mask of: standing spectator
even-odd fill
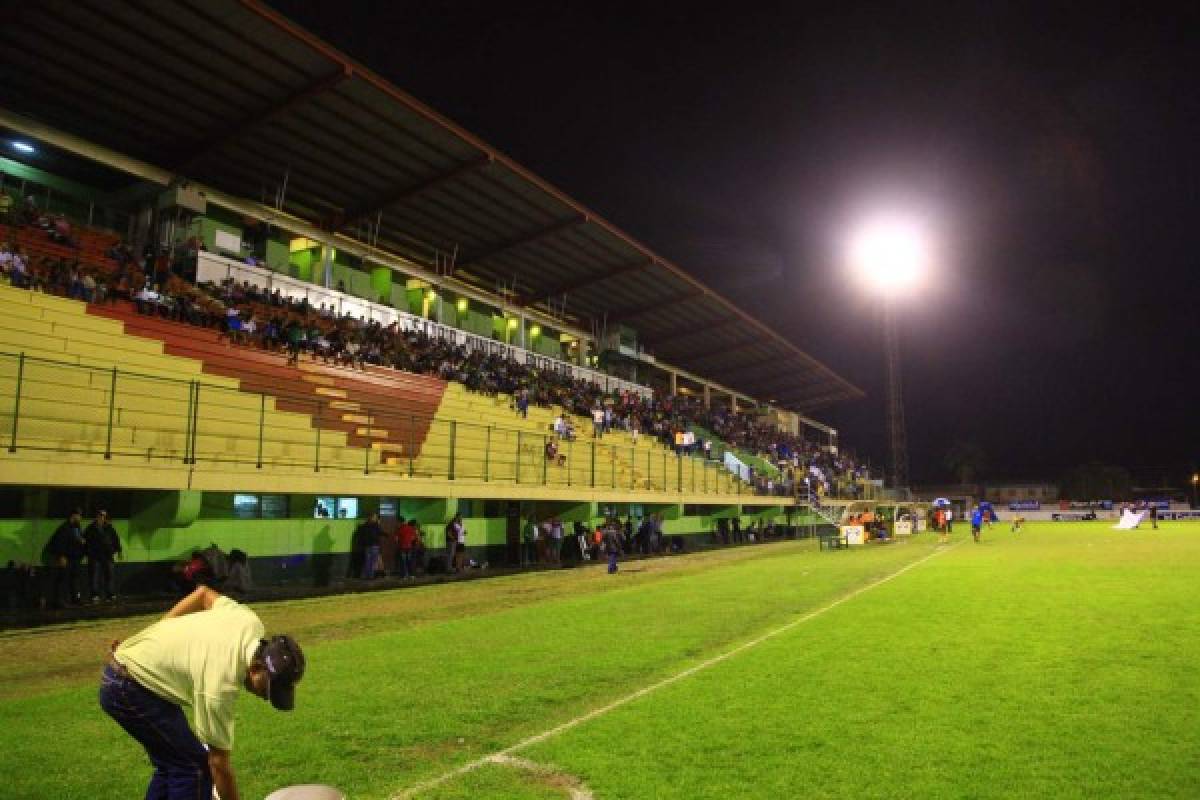
[[[575,537],[579,554],[579,560],[586,560],[590,558],[587,542],[587,525],[583,522],[578,520],[573,523],[573,533]]]
[[[467,533],[462,518],[461,514],[456,514],[452,524],[455,538],[454,555],[454,573],[460,573],[464,570],[467,539]]]
[[[412,553],[416,535],[416,519],[412,519],[401,522],[396,533],[396,553],[397,571],[405,581],[413,578]]]
[[[65,589],[70,602],[78,605],[82,603],[82,562],[86,552],[85,542],[81,525],[81,511],[77,509],[70,514],[69,518],[58,527],[46,545],[47,559],[51,574],[51,603],[56,607],[63,605],[63,593]]]
[[[94,520],[83,532],[88,563],[92,603],[97,603],[102,599],[112,602],[116,597],[114,574],[114,561],[123,553],[119,537],[111,523],[105,510],[98,510]]]
[[[424,535],[419,523],[415,520],[410,520],[414,529],[414,537],[411,558],[411,562],[414,574],[414,579],[416,574],[425,574],[425,569],[426,547],[424,539]]]
[[[598,405],[592,409],[591,415],[593,420],[594,432],[595,438],[600,438],[604,431],[605,417],[605,413]]]
[[[556,564],[561,564],[562,543],[564,536],[564,528],[560,519],[556,515],[551,519],[550,537],[551,561]]]
[[[516,399],[516,408],[523,418],[527,418],[528,414],[529,400],[529,392],[527,388],[523,388],[518,391]]]
[[[360,524],[353,535],[355,539],[363,549],[363,565],[361,577],[365,580],[374,579],[381,556],[380,538],[383,532],[378,520],[378,514],[372,511],[364,523]]]
[[[544,562],[545,558],[545,540],[542,534],[542,526],[532,517],[529,521],[528,536],[529,552],[528,556],[530,564],[536,564]]]
[[[645,555],[650,552],[651,523],[648,516],[641,519],[636,535],[637,545],[637,553]]]
[[[445,526],[444,534],[446,572],[455,572],[455,558],[458,536],[457,531],[460,524],[460,516],[456,514],[454,518]]]
[[[621,550],[619,529],[615,520],[610,520],[606,525],[604,529],[604,545],[608,558],[608,574],[615,574],[618,570],[618,557]]]

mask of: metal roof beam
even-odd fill
[[[846,400],[855,399],[856,396],[852,393],[845,391],[840,391],[836,392],[828,393],[813,398],[793,399],[791,402],[798,406],[807,409],[819,408],[834,402]]]
[[[715,347],[710,344],[703,344],[687,348],[681,351],[672,351],[669,357],[677,359],[687,359],[698,358],[702,360],[732,352],[738,352],[763,341],[761,336],[756,335],[737,339],[719,347]]]
[[[332,220],[330,224],[334,233],[339,232],[365,217],[369,216],[389,207],[415,198],[422,194],[489,166],[494,161],[490,155],[485,155],[459,165],[447,171],[396,191],[378,195],[357,204],[343,213],[340,218]]]
[[[348,65],[342,65],[334,72],[325,76],[294,92],[273,105],[242,121],[230,128],[225,128],[201,139],[200,146],[174,160],[174,170],[182,171],[206,156],[216,152],[243,137],[298,105],[314,97],[331,90],[353,76],[352,68]]]
[[[752,361],[726,369],[720,368],[713,368],[709,370],[721,374],[722,378],[728,380],[730,375],[738,375],[772,364],[778,365],[781,360],[779,356],[773,356],[771,357]]]
[[[693,289],[638,306],[614,309],[609,313],[607,322],[612,323],[622,322],[668,306],[686,302],[704,296],[705,292],[698,289]]]
[[[769,391],[797,391],[811,388],[815,386],[828,385],[829,381],[823,377],[814,378],[802,375],[797,371],[787,371],[776,375],[771,376],[762,381],[758,381],[756,389]]]
[[[729,327],[742,321],[740,317],[732,316],[710,323],[694,323],[690,325],[669,330],[664,334],[649,338],[646,342],[658,348],[668,342],[701,334],[709,333]]]
[[[641,259],[637,261],[614,265],[604,268],[599,273],[591,274],[584,278],[560,284],[549,290],[539,290],[537,297],[531,295],[523,299],[523,304],[532,305],[542,302],[546,302],[558,296],[581,290],[624,275],[647,268],[654,263],[649,259]]]
[[[587,223],[589,219],[586,215],[578,214],[566,219],[561,220],[541,229],[498,243],[484,250],[468,255],[463,259],[456,262],[455,269],[465,267],[511,250],[526,246],[556,235],[570,228]]]

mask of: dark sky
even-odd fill
[[[1021,11],[1002,3],[956,4],[935,10],[797,4],[396,2],[320,3],[272,0],[272,5],[555,184],[748,309],[867,391],[869,399],[817,414],[841,429],[844,441],[881,463],[885,453],[881,332],[877,305],[848,282],[838,254],[844,231],[862,212],[880,205],[918,212],[939,227],[939,265],[933,284],[907,304],[903,345],[912,474],[918,482],[944,479],[943,454],[956,438],[978,441],[991,463],[984,477],[1055,479],[1070,465],[1099,458],[1154,476],[1161,468],[1185,475],[1199,455],[1196,394],[1200,341],[1197,308],[1200,220],[1200,14],[1075,4]]]

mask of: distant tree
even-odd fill
[[[1067,472],[1062,482],[1061,494],[1065,498],[1078,501],[1101,500],[1126,500],[1131,496],[1132,477],[1130,472],[1125,468],[1094,461],[1074,467]]]
[[[948,449],[943,460],[944,465],[955,477],[958,483],[963,484],[973,483],[986,468],[987,464],[986,456],[983,450],[976,442],[967,440],[957,440]]]

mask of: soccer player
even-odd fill
[[[289,712],[294,706],[294,691],[305,670],[305,659],[294,639],[282,634],[265,640],[263,624],[251,610],[203,585],[176,604],[161,620],[123,642],[113,642],[101,680],[100,707],[144,747],[154,768],[145,796],[149,800],[213,797],[214,785],[223,800],[238,800],[239,795],[230,757],[234,734],[234,708],[240,687],[270,701],[275,708]],[[195,729],[190,728],[182,707],[192,708]]]
[[[1014,515],[1012,522],[1011,529],[1013,533],[1020,533],[1023,527],[1025,520],[1023,516],[1019,515]]]
[[[973,538],[976,543],[980,543],[980,535],[984,514],[982,510],[979,506],[973,507],[970,520]]]

